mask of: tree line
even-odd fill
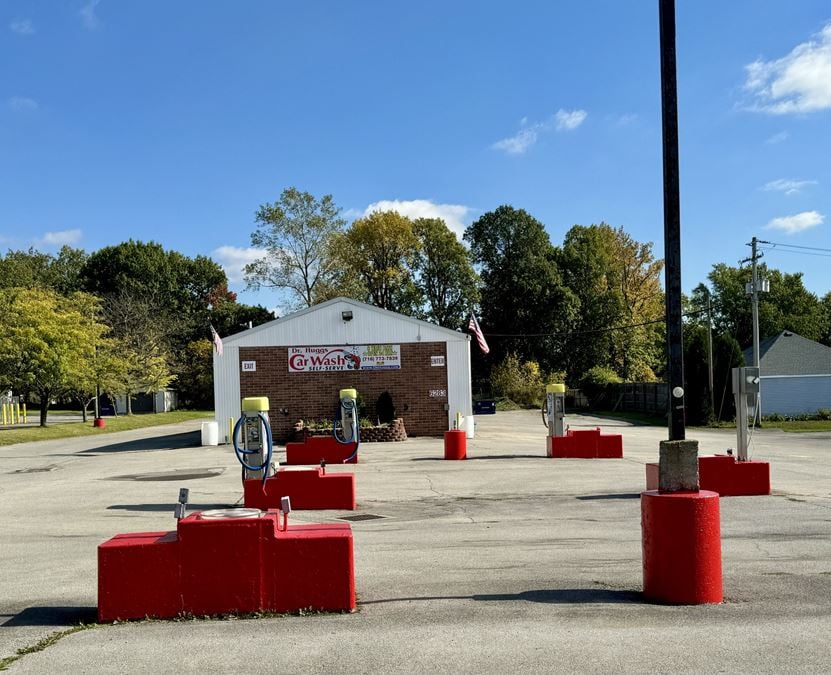
[[[40,402],[40,424],[46,426],[49,407],[53,400],[76,401],[84,416],[98,393],[125,397],[128,415],[131,411],[133,396],[175,386],[182,406],[211,407],[213,398],[211,323],[224,336],[274,318],[266,308],[238,303],[235,294],[228,290],[226,272],[207,256],[188,257],[178,252],[165,250],[159,243],[131,241],[105,247],[91,254],[65,245],[56,256],[35,250],[11,251],[0,257],[0,388],[22,394],[25,399]]]
[[[319,198],[295,188],[286,188],[275,202],[259,206],[250,242],[263,254],[244,268],[248,289],[275,289],[292,309],[306,307],[343,295],[453,329],[466,330],[470,313],[476,314],[492,350],[486,356],[473,347],[474,387],[483,393],[510,396],[528,404],[541,394],[543,382],[554,379],[591,390],[611,382],[641,382],[662,379],[666,366],[662,261],[655,257],[652,242],[639,242],[622,228],[603,223],[573,226],[556,246],[543,223],[524,210],[505,204],[485,213],[465,229],[462,242],[440,218],[409,218],[394,211],[373,212],[348,223],[330,194]],[[206,256],[189,257],[153,242],[129,241],[91,253],[65,246],[56,256],[34,250],[8,252],[0,260],[0,385],[39,399],[43,424],[50,400],[70,397],[86,406],[98,390],[127,397],[174,385],[184,406],[211,406],[213,397],[209,324],[225,336],[275,318],[266,308],[238,303],[221,266]],[[743,291],[751,270],[718,263],[685,302],[685,352],[690,423],[730,414],[729,369],[741,363],[741,347],[750,343],[750,304]],[[770,280],[771,292],[761,297],[760,322],[762,337],[787,329],[831,346],[831,291],[821,299],[805,289],[801,274],[786,274],[762,265],[760,275]],[[714,326],[715,391],[710,395],[706,369],[706,324],[711,318]]]
[[[663,261],[655,257],[652,242],[638,242],[622,228],[604,223],[572,226],[559,246],[553,243],[544,224],[522,209],[505,204],[482,215],[465,230],[462,243],[441,219],[409,218],[393,211],[371,213],[348,224],[329,195],[320,198],[288,187],[275,202],[260,207],[251,243],[265,252],[261,258],[246,267],[246,278],[251,288],[272,288],[287,292],[292,305],[305,308],[335,296],[346,296],[452,328],[466,330],[469,314],[475,311],[492,350],[485,356],[474,347],[474,378],[478,389],[530,399],[541,394],[543,381],[555,378],[590,390],[611,382],[641,382],[662,379],[666,366],[663,289],[661,283]],[[685,351],[688,390],[705,403],[690,405],[690,422],[705,421],[722,411],[722,419],[732,414],[732,397],[727,390],[731,368],[742,364],[741,347],[750,343],[750,304],[743,291],[751,270],[717,263],[703,283],[685,300]],[[771,281],[771,293],[764,295],[759,309],[762,336],[788,329],[831,346],[831,291],[821,299],[804,288],[801,273],[787,274],[762,266],[760,274]],[[700,359],[706,322],[713,319],[715,387],[721,401],[711,407],[705,357]]]

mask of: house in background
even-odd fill
[[[831,348],[789,331],[783,331],[760,342],[761,402],[762,415],[780,414],[784,415],[813,414],[820,409],[831,409]],[[752,364],[752,347],[743,351],[746,364]]]

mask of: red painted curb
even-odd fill
[[[464,431],[460,430],[449,430],[444,433],[444,460],[462,460],[466,459],[466,436]]]
[[[647,491],[641,494],[643,567],[643,593],[648,600],[669,604],[696,604],[719,603],[723,602],[719,495],[710,491],[667,493]]]
[[[355,477],[353,473],[324,473],[320,467],[295,470],[280,469],[263,484],[260,479],[248,479],[243,482],[245,507],[256,508],[263,510],[279,509],[282,496],[290,496],[292,508],[300,510],[332,509],[345,510],[354,510],[356,506]]]

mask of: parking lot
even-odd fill
[[[664,429],[571,415],[565,422],[624,434],[623,460],[545,459],[545,431],[538,412],[520,411],[476,418],[476,438],[468,441],[468,461],[442,461],[442,440],[429,437],[361,446],[359,465],[329,469],[356,472],[359,512],[380,517],[353,523],[358,612],[351,614],[175,621],[150,621],[92,627],[67,636],[12,663],[11,672],[392,672],[592,672],[625,671],[828,672],[831,662],[831,433],[793,434],[764,429],[753,435],[753,458],[771,461],[772,496],[722,498],[721,507],[725,603],[720,605],[684,607],[650,605],[641,598],[641,545],[639,492],[644,489],[644,463],[656,460]],[[239,466],[228,447],[199,447],[198,421],[112,435],[0,447],[0,567],[0,659],[78,622],[94,622],[96,599],[96,546],[118,532],[174,529],[173,507],[180,487],[189,487],[192,509],[235,505],[241,501]],[[733,431],[694,430],[702,454],[722,452],[736,443]],[[350,512],[293,512],[291,522],[325,522]]]

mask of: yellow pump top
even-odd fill
[[[341,389],[339,393],[339,399],[350,398],[356,401],[357,397],[357,390],[353,388],[347,388],[345,389]]]
[[[565,393],[566,389],[565,384],[561,383],[555,383],[546,385],[546,393]]]
[[[254,413],[259,412],[267,412],[269,409],[269,399],[263,396],[261,397],[247,397],[242,399],[241,406],[242,411]]]

